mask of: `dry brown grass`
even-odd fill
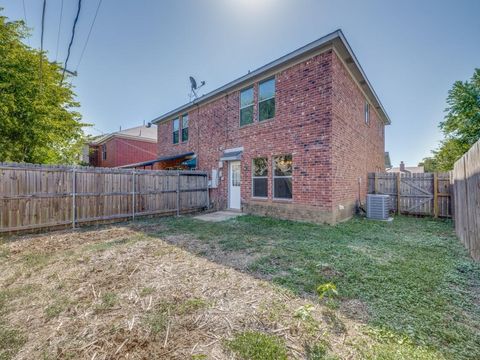
[[[3,296],[2,322],[25,336],[24,342],[16,354],[16,359],[117,359],[144,359],[151,358],[174,359],[188,359],[203,354],[209,359],[225,359],[234,358],[224,343],[238,332],[254,330],[281,337],[286,345],[289,358],[306,358],[306,349],[320,341],[328,343],[331,352],[342,358],[355,358],[355,343],[362,337],[359,325],[328,309],[329,318],[325,320],[325,308],[314,302],[297,297],[267,282],[193,254],[160,239],[147,236],[142,226],[113,226],[83,230],[58,232],[37,236],[25,236],[1,245],[0,286]],[[311,304],[311,318],[306,320],[295,316],[297,308]],[[337,317],[333,323],[341,322],[345,327],[344,332],[332,327],[332,316]],[[153,229],[149,223],[148,233]]]

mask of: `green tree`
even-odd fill
[[[470,81],[463,82],[459,81],[455,82],[448,94],[447,101],[448,106],[446,110],[447,113],[444,121],[440,123],[440,127],[447,138],[457,139],[458,144],[463,144],[471,146],[480,139],[480,69],[475,69],[474,73]]]
[[[0,16],[0,161],[9,161],[39,163],[55,163],[70,164],[79,162],[81,150],[85,143],[85,137],[82,127],[87,125],[80,122],[82,116],[77,112],[73,110],[80,105],[74,100],[75,95],[70,84],[62,81],[61,69],[58,64],[49,62],[46,56],[38,51],[27,46],[21,41],[28,36],[28,30],[22,21],[9,22],[6,17]]]
[[[455,82],[448,94],[447,101],[446,115],[444,120],[439,125],[445,136],[438,149],[432,152],[432,157],[424,158],[422,162],[426,171],[447,171],[453,169],[454,164],[474,143],[480,139],[480,69],[475,69],[474,73],[471,79],[465,82],[459,81]]]

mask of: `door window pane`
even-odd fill
[[[231,183],[232,181],[232,186],[240,186],[240,165],[238,164],[231,164],[231,172],[232,176]]]

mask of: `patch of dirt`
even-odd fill
[[[368,310],[368,308],[366,304],[360,300],[356,299],[349,299],[341,302],[340,309],[341,312],[351,319],[358,321],[362,323],[367,323],[370,317]]]
[[[342,272],[337,270],[332,266],[328,264],[320,264],[319,267],[320,270],[319,271],[321,275],[328,279],[332,279],[336,277],[342,277],[343,275],[343,273]]]
[[[210,260],[233,268],[242,271],[246,271],[249,265],[260,258],[262,255],[257,253],[242,251],[224,251],[217,244],[213,245],[199,240],[189,236],[180,235],[165,236],[165,241],[169,243],[180,247],[188,251],[206,258]]]
[[[10,294],[5,297],[3,320],[26,335],[28,340],[18,353],[15,359],[60,358],[91,359],[188,359],[195,355],[204,355],[209,359],[229,359],[233,356],[225,349],[224,341],[243,331],[258,330],[282,338],[287,346],[289,358],[302,359],[306,356],[305,344],[313,344],[321,339],[327,341],[333,352],[342,358],[355,358],[355,342],[362,337],[362,325],[337,313],[331,318],[346,326],[341,333],[333,332],[322,314],[325,309],[317,303],[296,297],[264,280],[257,279],[234,268],[243,269],[255,258],[255,254],[227,253],[199,242],[191,242],[188,237],[168,237],[164,240],[150,237],[138,226],[114,226],[87,230],[65,231],[30,237],[26,236],[1,246],[8,254],[0,263],[0,291]],[[312,332],[312,321],[305,322],[295,316],[297,308],[311,306],[311,315],[315,326]],[[25,254],[49,254],[39,260],[26,262]]]

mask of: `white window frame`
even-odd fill
[[[273,77],[263,80],[258,83],[258,94],[257,99],[258,103],[257,108],[257,114],[258,122],[261,122],[271,120],[275,118],[276,112],[276,101],[275,104],[275,108],[274,110],[275,114],[273,117],[266,119],[260,120],[260,104],[266,101],[277,98],[276,97],[276,78],[274,75]],[[273,80],[274,84],[274,92],[272,97],[267,98],[260,101],[260,84]]]
[[[273,198],[274,200],[285,201],[292,201],[293,199],[293,155],[291,154],[279,154],[281,155],[276,155],[272,157],[272,180],[273,178],[272,185],[272,190]],[[280,157],[282,156],[291,156],[292,160],[292,175],[288,176],[276,176],[275,173],[275,158]],[[275,194],[275,179],[279,178],[277,179],[283,178],[287,178],[291,179],[292,189],[292,196],[289,198],[276,197]]]
[[[252,159],[252,198],[261,199],[268,199],[268,177],[269,179],[268,170],[268,157],[266,156],[260,156]],[[254,179],[266,179],[267,181],[267,195],[264,197],[260,196],[256,196],[254,192]],[[267,175],[265,176],[255,176],[255,171],[254,160],[256,159],[265,159],[267,162]]]
[[[254,123],[255,121],[254,115],[255,95],[255,87],[252,83],[252,85],[244,88],[240,90],[239,95],[239,126],[241,127],[250,125]],[[253,107],[252,116],[252,122],[247,124],[241,124],[241,110],[251,106]],[[244,91],[250,90],[251,88],[253,93],[252,104],[248,105],[242,107],[241,96]]]

